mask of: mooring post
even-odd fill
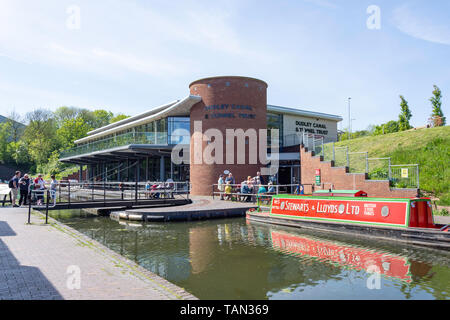
[[[68,182],[68,200],[69,206],[70,208],[71,198],[71,194],[70,189],[71,185],[70,184],[70,179]]]
[[[104,206],[106,206],[106,183],[104,179],[103,183],[104,193]]]
[[[49,204],[50,192],[47,188],[47,194],[46,209],[46,220],[45,224],[48,224],[48,216]]]
[[[29,200],[28,217],[28,224],[32,223],[31,222],[30,220],[31,218],[31,197],[27,200]]]

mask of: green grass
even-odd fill
[[[401,132],[377,136],[364,137],[352,140],[348,140],[336,143],[337,147],[349,146],[349,152],[360,152],[367,151],[370,158],[376,158],[391,157],[391,164],[419,164],[420,189],[439,199],[439,204],[444,205],[450,205],[450,126]]]

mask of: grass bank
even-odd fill
[[[343,141],[336,143],[336,146],[348,146],[351,152],[368,152],[369,157],[374,158],[391,157],[391,164],[419,164],[420,175],[420,186],[421,190],[439,199],[438,204],[446,206],[450,206],[450,126],[441,127],[400,132],[377,136],[372,136]]]

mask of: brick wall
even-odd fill
[[[320,168],[322,186],[320,187],[315,186],[315,189],[329,189],[332,183],[332,188],[336,190],[361,190],[366,191],[369,197],[415,197],[418,191],[414,189],[391,189],[388,180],[366,180],[366,174],[348,173],[348,167],[334,167],[333,161],[321,161],[321,156],[314,156],[313,152],[307,150],[307,148],[302,147],[300,148],[301,170],[301,178],[302,184],[315,184],[315,170]],[[307,193],[311,191],[311,187],[305,185],[305,190]]]
[[[190,165],[190,180],[192,184],[191,194],[196,195],[212,195],[212,185],[217,183],[219,174],[223,174],[225,170],[229,170],[233,175],[237,184],[247,179],[247,176],[255,176],[262,166],[258,155],[256,163],[250,165],[249,150],[249,145],[246,145],[245,164],[238,164],[237,157],[237,140],[234,144],[234,152],[226,142],[226,129],[256,129],[266,129],[267,125],[266,115],[267,109],[267,84],[261,80],[244,77],[216,77],[198,80],[190,84],[190,94],[201,96],[203,100],[191,108],[190,115],[191,140],[190,149],[191,160]],[[194,121],[202,121],[202,134],[209,129],[218,129],[223,135],[223,149],[224,155],[221,163],[207,164],[196,164],[193,157],[199,154],[194,148],[194,139],[202,139],[201,133],[194,133]],[[211,105],[228,106],[226,110],[205,110],[205,106],[213,106]],[[235,118],[213,118],[214,114],[232,113]],[[232,109],[232,104],[237,105],[251,106],[252,110],[246,110]],[[234,153],[234,159],[233,164],[226,164],[226,154]],[[208,146],[207,141],[198,140],[202,151]],[[255,118],[241,118],[239,114],[252,114]],[[258,145],[258,141],[254,145]]]

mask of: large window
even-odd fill
[[[169,144],[190,144],[190,117],[168,117],[168,130]]]
[[[283,117],[281,114],[267,113],[267,139],[268,147],[270,147],[271,143],[271,132],[274,128],[279,130],[279,145],[280,149],[282,147],[283,127]]]

